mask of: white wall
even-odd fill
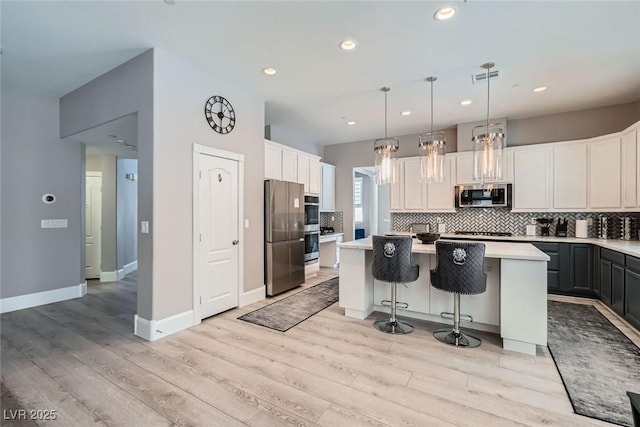
[[[165,51],[156,49],[154,56],[154,216],[153,232],[154,274],[153,319],[161,319],[193,308],[192,273],[192,145],[196,143],[245,155],[245,192],[244,201],[245,217],[250,223],[250,228],[245,230],[245,241],[240,243],[244,250],[244,292],[264,286],[263,275],[263,190],[264,168],[264,101],[255,95],[247,92],[239,85],[219,79],[209,71],[202,70]],[[236,111],[237,123],[231,134],[221,135],[213,131],[206,122],[203,110],[206,100],[213,95],[220,95],[228,99]]]

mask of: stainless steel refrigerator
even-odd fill
[[[274,180],[265,180],[264,184],[265,192],[265,276],[266,292],[269,297],[288,290],[300,285],[305,282],[305,270],[304,253],[305,249],[304,232],[304,184]]]

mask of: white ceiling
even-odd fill
[[[433,74],[439,78],[434,85],[434,117],[436,129],[483,119],[486,114],[486,84],[472,85],[471,74],[483,72],[479,65],[492,60],[504,75],[491,83],[491,117],[522,118],[640,100],[640,2],[590,1],[523,2],[481,1],[455,2],[344,1],[252,2],[199,2],[176,0],[173,6],[158,0],[132,2],[58,1],[2,1],[2,82],[59,97],[151,47],[167,49],[225,79],[260,94],[266,101],[266,123],[306,135],[311,143],[330,144],[382,137],[385,99],[378,88],[389,85],[389,135],[403,135],[429,130],[429,85],[422,79]],[[432,14],[443,4],[456,4],[459,13],[449,22],[435,22]],[[360,46],[353,52],[343,52],[336,46],[345,37],[354,37]],[[278,75],[269,78],[259,71],[266,66],[278,68]],[[530,90],[541,84],[549,89],[537,95]],[[467,108],[458,104],[465,97],[474,100]],[[401,117],[400,110],[413,110],[412,116]],[[346,126],[346,120],[356,120],[357,126]],[[224,96],[224,87],[215,92]],[[213,94],[203,93],[203,100]]]

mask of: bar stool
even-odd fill
[[[454,321],[453,329],[437,329],[433,334],[435,338],[444,343],[451,345],[463,347],[478,347],[481,343],[480,339],[463,332],[460,328],[461,316],[472,322],[473,320],[471,316],[460,314],[460,295],[465,294],[469,295],[482,293],[486,291],[486,275],[484,271],[484,264],[485,244],[473,242],[436,241],[436,268],[431,271],[431,283],[435,288],[449,292],[454,293],[454,313],[440,313],[443,318],[447,315],[452,316]]]
[[[415,282],[419,276],[419,266],[411,263],[412,238],[408,236],[373,236],[372,238],[373,244],[373,255],[372,274],[375,279],[389,283],[391,287],[391,300],[382,300],[383,304],[391,305],[391,317],[387,320],[379,320],[374,323],[374,327],[380,331],[392,334],[405,334],[413,331],[413,326],[396,318],[396,309],[398,305],[402,308],[407,308],[409,304],[396,301],[398,283]]]

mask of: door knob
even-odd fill
[[[233,245],[237,245],[239,242],[239,240],[233,240],[232,243]]]

